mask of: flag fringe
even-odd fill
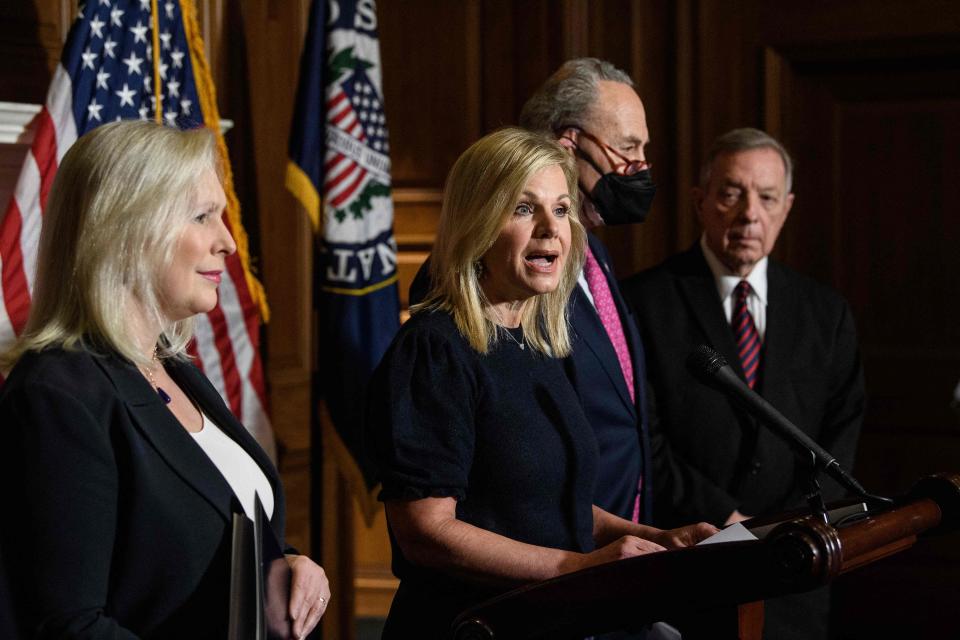
[[[314,233],[319,234],[321,229],[320,212],[320,197],[313,183],[299,165],[292,161],[288,161],[286,169],[285,185],[287,189],[301,204],[309,217]]]
[[[227,216],[229,221],[249,292],[253,301],[259,307],[261,319],[265,323],[269,322],[270,313],[263,286],[253,274],[250,265],[248,237],[241,223],[239,202],[235,193],[231,166],[228,151],[220,129],[220,118],[217,106],[216,95],[209,66],[205,56],[203,41],[200,35],[193,0],[182,0],[181,5],[187,42],[188,42],[196,81],[196,86],[206,126],[214,132],[222,161],[224,177],[224,189],[227,199]]]
[[[156,101],[154,119],[157,124],[163,124],[163,93],[161,83],[160,68],[161,56],[159,34],[159,15],[158,0],[151,0],[151,23],[153,55],[153,80],[154,94]]]
[[[368,294],[392,285],[398,282],[398,276],[395,275],[387,279],[376,284],[360,289],[353,289],[324,286],[319,287],[325,292],[343,295],[360,296],[364,296]]]

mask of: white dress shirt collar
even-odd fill
[[[764,257],[759,261],[745,279],[734,273],[721,262],[706,243],[705,235],[701,235],[700,245],[707,263],[713,275],[720,299],[725,302],[731,297],[736,286],[742,280],[746,280],[750,285],[753,293],[764,307],[768,304],[768,281],[767,277],[768,265],[768,256]]]

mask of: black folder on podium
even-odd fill
[[[252,519],[243,513],[233,513],[232,532],[228,640],[275,640],[292,638],[292,622],[289,615],[290,570],[278,541],[265,515],[259,497],[255,497],[254,512]]]

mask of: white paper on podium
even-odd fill
[[[741,523],[737,522],[721,530],[712,536],[701,541],[697,544],[699,545],[728,542],[759,540],[756,536]]]

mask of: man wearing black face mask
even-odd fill
[[[599,224],[610,226],[643,222],[648,214],[656,189],[650,173],[650,164],[642,159],[631,160],[580,126],[568,125],[559,127],[561,144],[573,150],[576,157],[592,169],[599,177],[591,189],[585,190],[581,180],[581,189],[591,206],[591,226],[598,226],[595,220],[599,217]],[[613,170],[607,170],[578,145],[585,139],[604,152]],[[600,91],[609,94],[621,93],[631,102],[625,89],[612,85],[601,85]],[[638,97],[635,106],[643,107]],[[625,146],[634,146],[630,142]]]
[[[606,250],[596,235],[588,234],[589,252],[579,285],[572,294],[570,319],[574,336],[574,349],[566,367],[581,396],[585,412],[597,436],[601,459],[594,500],[597,505],[622,517],[645,523],[650,522],[652,506],[643,344],[618,288]],[[655,191],[643,150],[649,139],[644,108],[629,76],[609,63],[591,57],[566,61],[530,98],[520,113],[520,126],[553,135],[578,161],[582,207],[581,219],[589,230],[598,226],[644,222]]]

